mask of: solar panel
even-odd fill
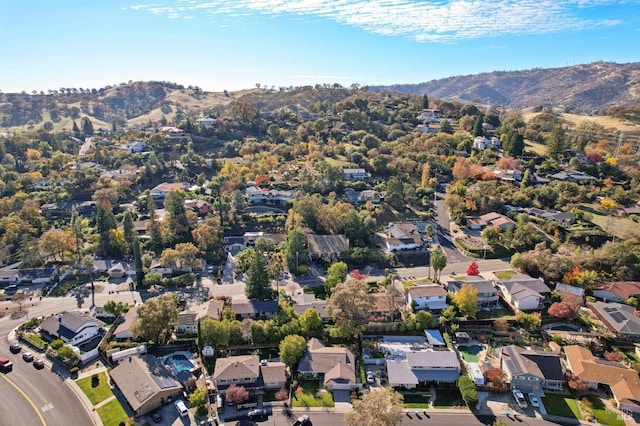
[[[615,312],[616,310],[616,308],[610,307],[604,307],[603,310],[608,313]]]
[[[614,312],[610,314],[613,319],[618,323],[624,322],[626,320],[626,316],[619,312]]]

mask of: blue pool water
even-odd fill
[[[183,371],[188,371],[194,368],[194,366],[189,359],[184,356],[185,355],[177,354],[169,357],[165,359],[165,365],[172,365],[177,374]]]

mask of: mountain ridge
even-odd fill
[[[494,104],[514,108],[523,109],[541,106],[561,107],[573,112],[588,114],[596,114],[602,109],[615,106],[626,106],[640,103],[640,62],[621,64],[603,61],[555,68],[537,68],[515,71],[497,71],[442,78],[414,84],[398,84],[382,86],[371,86],[370,90],[377,92],[389,91],[432,96],[436,98],[484,104]]]

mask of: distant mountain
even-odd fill
[[[443,99],[486,104],[496,104],[521,109],[539,106],[564,107],[572,112],[593,114],[604,108],[640,104],[640,63],[621,64],[605,62],[594,63],[558,68],[521,70],[523,71],[500,71],[463,76],[457,76],[415,84],[399,84],[388,86],[372,86],[369,90],[377,92],[390,91],[414,94],[426,94],[430,97]]]

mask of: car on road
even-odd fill
[[[528,407],[528,405],[524,397],[524,396],[520,390],[516,388],[512,389],[512,393],[519,407],[524,409]]]
[[[4,372],[8,372],[12,370],[13,366],[13,363],[7,358],[3,358],[0,358],[0,370]]]
[[[261,409],[257,408],[259,409],[254,409],[248,412],[247,415],[249,419],[260,418],[266,417],[267,416],[267,412],[265,409]]]
[[[33,360],[33,366],[37,369],[43,369],[45,365],[43,360],[38,358]]]
[[[539,407],[540,405],[540,403],[538,397],[533,393],[529,393],[528,396],[532,407]]]
[[[375,377],[373,373],[374,372],[368,371],[366,377],[367,383],[371,384],[375,383]]]
[[[24,352],[22,356],[23,360],[27,362],[32,362],[34,359],[34,357],[32,353],[30,352]]]
[[[156,412],[152,414],[152,418],[155,423],[159,423],[163,420],[162,415],[158,412]]]
[[[293,425],[294,426],[300,426],[309,423],[310,419],[308,415],[302,415],[304,416],[300,416]]]
[[[20,352],[21,350],[21,345],[16,343],[17,344],[11,344],[10,347],[10,351],[15,354]]]

